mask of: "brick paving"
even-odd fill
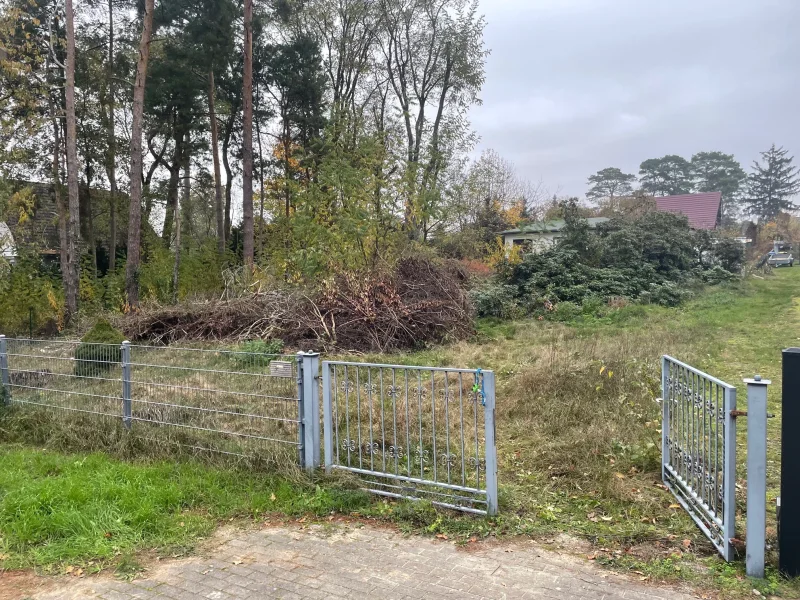
[[[238,531],[230,533],[217,547],[200,556],[157,564],[146,572],[146,577],[127,582],[104,576],[69,581],[32,596],[37,600],[95,599],[100,600],[231,600],[245,598],[296,599],[377,598],[381,600],[420,599],[478,599],[651,600],[688,600],[695,597],[670,589],[652,587],[605,572],[588,561],[544,550],[533,543],[477,544],[473,550],[459,549],[449,542],[404,536],[395,532],[352,525],[336,525],[331,527],[313,526],[305,529],[269,528],[259,531]]]

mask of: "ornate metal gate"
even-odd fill
[[[497,513],[497,469],[494,414],[495,400],[494,372],[489,371],[326,361],[322,366],[324,425],[324,454],[326,470],[341,469],[357,474],[368,491],[384,496],[416,500],[426,499],[437,505],[468,512],[493,515]]]
[[[736,425],[736,388],[671,357],[663,356],[662,381],[663,405],[662,477],[665,484],[726,560],[732,560],[735,553],[730,541],[735,537]]]

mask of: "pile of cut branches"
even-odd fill
[[[130,339],[166,344],[182,341],[223,341],[236,342],[251,339],[281,339],[289,346],[300,349],[335,349],[366,352],[381,352],[417,348],[429,344],[465,338],[473,333],[473,315],[466,291],[467,274],[458,263],[433,261],[423,256],[402,259],[393,269],[368,274],[341,273],[324,282],[318,290],[283,289],[258,292],[242,298],[181,304],[177,306],[151,308],[129,316],[122,327]]]

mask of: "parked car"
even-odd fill
[[[774,267],[787,266],[792,267],[794,262],[793,255],[787,252],[780,252],[772,254],[769,258],[768,261],[769,266]]]

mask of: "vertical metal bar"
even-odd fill
[[[444,391],[445,427],[446,439],[446,459],[445,463],[447,468],[447,483],[451,484],[450,435],[449,406],[449,389],[448,374],[446,370],[444,373],[445,380]]]
[[[361,406],[360,401],[361,397],[360,392],[360,367],[356,367],[356,390],[355,388],[357,407],[357,418],[358,436],[359,468],[363,468],[363,459],[362,454],[363,450],[362,446],[361,427]]]
[[[662,481],[667,482],[667,472],[666,465],[670,463],[670,450],[669,446],[670,424],[669,372],[670,364],[666,357],[662,357]]]
[[[461,458],[461,475],[462,473],[461,485],[466,487],[466,445],[465,441],[464,418],[463,393],[463,373],[459,372],[458,376],[459,388],[460,423],[461,445],[461,450],[460,454]]]
[[[408,387],[408,370],[404,369],[405,398],[406,420],[406,443],[407,465],[407,476],[412,477],[411,453],[412,453],[410,438],[410,427],[411,429],[410,417]]]
[[[323,428],[325,469],[327,473],[331,473],[333,464],[333,422],[332,409],[331,388],[330,367],[328,362],[325,360],[322,364],[323,406],[323,412],[324,424]]]
[[[487,514],[491,516],[498,513],[497,457],[495,441],[495,374],[491,371],[484,371],[483,380],[485,407],[485,451],[487,507]]]
[[[349,409],[349,405],[350,383],[348,375],[348,367],[344,365],[344,375],[345,395],[345,406],[346,428],[347,458],[347,462],[348,466],[351,466],[351,454],[352,440],[350,436]]]
[[[395,475],[399,475],[399,447],[397,437],[397,410],[396,403],[398,394],[398,390],[396,384],[396,371],[393,367],[392,372],[392,384],[391,382],[392,395],[391,393],[393,412],[393,441],[395,465]]]
[[[707,490],[707,458],[706,451],[707,427],[706,413],[707,391],[707,380],[703,377],[703,390],[700,407],[702,420],[701,431],[701,440],[702,470],[700,474],[701,478],[701,498],[704,504],[709,505]]]
[[[367,401],[369,405],[369,446],[368,453],[370,460],[370,470],[374,470],[374,449],[375,447],[373,441],[373,400],[371,374],[371,367],[367,367],[367,374],[368,378],[366,392],[367,390]]]
[[[126,429],[130,430],[132,425],[132,397],[130,343],[129,341],[123,341],[121,348],[122,370],[122,402],[123,424]]]
[[[746,379],[748,415],[747,428],[747,512],[746,535],[746,573],[749,577],[764,578],[765,570],[766,502],[767,420],[767,394],[770,381],[762,379],[759,374],[752,379]]]
[[[732,414],[736,407],[736,388],[725,388],[725,412],[724,417],[725,421],[724,464],[724,486],[723,515],[724,552],[723,557],[728,561],[732,561],[734,557],[734,549],[731,543],[731,539],[735,538],[735,526],[736,504],[735,500],[736,484],[736,420]]]
[[[297,396],[298,410],[297,414],[298,424],[298,451],[299,455],[298,460],[301,468],[307,468],[305,446],[305,404],[304,399],[303,352],[298,352],[296,360],[297,362]]]
[[[382,464],[383,471],[386,472],[386,446],[385,423],[384,396],[383,367],[378,368],[380,392],[379,397],[381,412],[381,435],[382,437],[380,447],[381,448]]]
[[[333,376],[331,397],[333,408],[335,408],[335,414],[333,418],[335,425],[335,436],[334,443],[335,441],[336,464],[340,464],[340,452],[339,429],[340,420],[339,411],[338,393],[337,366],[333,364]]]
[[[714,510],[715,516],[720,517],[719,510],[719,493],[720,489],[719,474],[720,470],[719,455],[720,429],[720,386],[716,383],[715,388],[714,411],[713,410],[714,419],[714,443],[715,447],[714,470]]]
[[[9,381],[8,362],[8,353],[6,335],[0,335],[0,387],[2,387],[2,397],[6,405],[10,404],[11,392]]]
[[[421,370],[418,369],[418,385],[417,390],[418,406],[419,428],[419,454],[418,458],[420,466],[420,478],[424,480],[424,458],[423,435],[422,401],[422,389]]]
[[[437,462],[436,439],[437,436],[436,425],[435,389],[435,374],[432,370],[430,373],[431,379],[431,395],[432,417],[432,442],[433,446],[432,449],[433,471],[433,481],[438,481],[437,470]]]
[[[476,483],[476,488],[480,490],[480,460],[479,441],[478,416],[480,402],[479,398],[482,398],[480,391],[473,391],[474,421],[475,453]],[[475,377],[475,389],[480,390],[481,381],[479,380],[479,376],[476,372]]]

